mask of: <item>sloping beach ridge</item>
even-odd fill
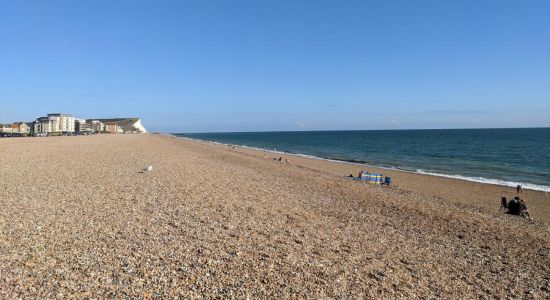
[[[273,160],[274,155],[251,149],[236,148],[162,135],[96,135],[92,136],[0,139],[0,163],[3,182],[0,197],[0,298],[34,297],[45,298],[128,297],[159,298],[175,297],[272,298],[483,298],[498,297],[546,299],[550,294],[550,194],[526,189],[523,193],[535,222],[498,212],[501,193],[514,196],[513,188],[397,171],[369,169],[391,175],[395,183],[389,187],[369,185],[347,179],[345,175],[359,173],[360,166],[287,155],[290,164]],[[139,173],[146,164],[154,166],[151,172]]]

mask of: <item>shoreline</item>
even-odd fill
[[[166,135],[198,142],[210,143],[210,144],[226,146],[230,145],[250,150],[266,152],[318,160],[365,167],[391,171],[408,173],[452,179],[498,186],[505,188],[516,188],[517,185],[521,185],[524,190],[529,190],[546,193],[550,193],[550,186],[541,185],[530,183],[509,181],[491,178],[477,177],[471,177],[458,174],[446,174],[427,171],[420,169],[416,171],[402,169],[395,167],[389,167],[372,165],[365,163],[319,157],[314,155],[299,153],[277,151],[256,147],[243,145],[223,143],[209,140],[205,140],[187,137],[188,136],[179,136],[175,134],[167,133]]]
[[[263,160],[264,153],[268,153],[268,161],[281,156],[290,158],[290,164],[315,171],[329,174],[340,179],[347,179],[351,173],[355,178],[358,173],[367,168],[370,173],[382,173],[386,176],[392,177],[392,186],[405,191],[427,197],[437,201],[446,201],[460,207],[471,207],[492,214],[499,211],[501,197],[505,196],[508,200],[517,195],[515,186],[511,187],[490,183],[470,181],[463,179],[381,168],[360,164],[287,153],[278,151],[254,149],[250,147],[234,145],[236,150],[228,149],[226,144],[166,134],[166,136],[177,140],[181,139],[193,143],[197,143],[209,147],[214,147],[224,151],[246,154]],[[538,221],[542,221],[550,231],[550,193],[531,189],[525,189],[520,196],[526,199],[531,216]],[[379,186],[368,184],[368,186]]]

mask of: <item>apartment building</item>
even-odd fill
[[[105,123],[102,122],[98,120],[89,120],[87,121],[90,125],[90,126],[95,133],[100,133],[105,131]]]
[[[75,133],[75,118],[69,114],[54,113],[52,114],[48,114],[47,117],[41,117],[37,118],[34,124],[34,133],[43,133],[47,134],[54,133]]]
[[[112,134],[115,134],[119,133],[119,128],[117,123],[113,122],[107,122],[109,123],[105,123],[105,131]]]
[[[93,131],[91,127],[91,124],[85,121],[87,120],[84,119],[75,119],[75,132],[79,134],[88,134],[93,133]]]

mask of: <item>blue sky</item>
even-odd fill
[[[550,126],[550,1],[158,1],[0,1],[0,122],[30,120],[50,112],[69,112],[84,118],[126,116],[139,116],[148,130],[172,132],[300,130],[517,127]]]

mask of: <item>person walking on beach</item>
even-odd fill
[[[516,188],[518,194],[522,193],[522,186],[518,184]]]

